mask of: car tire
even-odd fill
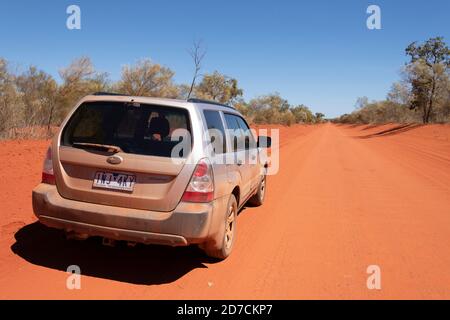
[[[227,211],[225,215],[224,228],[224,235],[220,243],[208,244],[203,245],[203,249],[208,256],[216,259],[223,260],[227,258],[231,253],[235,242],[236,236],[236,232],[237,210],[238,210],[237,201],[234,195],[232,194],[229,199],[227,207]]]
[[[266,176],[263,176],[263,177],[258,186],[258,190],[257,193],[248,200],[248,204],[252,206],[260,206],[264,203],[266,192],[267,185],[267,181]]]

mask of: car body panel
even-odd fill
[[[82,99],[68,115],[57,134],[52,141],[52,158],[56,185],[40,184],[33,191],[33,207],[36,215],[42,223],[48,226],[91,236],[100,236],[118,240],[175,245],[210,242],[220,242],[224,235],[224,224],[230,195],[234,192],[241,208],[246,200],[256,192],[257,185],[260,181],[263,164],[259,163],[259,157],[256,150],[257,163],[239,166],[235,163],[226,163],[225,157],[237,156],[231,153],[213,156],[223,158],[221,162],[213,161],[212,156],[206,151],[208,142],[203,138],[205,134],[205,121],[202,111],[211,109],[219,112],[226,128],[224,113],[229,113],[242,117],[237,111],[229,107],[198,102],[193,103],[181,100],[123,96],[93,95]],[[186,158],[174,161],[170,158],[138,155],[124,152],[111,153],[64,146],[60,144],[63,130],[78,107],[84,103],[97,101],[129,102],[187,109],[189,113],[192,137],[192,150]],[[185,203],[181,199],[198,162],[205,158],[210,158],[214,180],[214,200],[209,203]],[[98,171],[132,174],[137,178],[133,192],[120,192],[93,187],[94,174]],[[121,161],[107,161],[112,156],[119,157]]]

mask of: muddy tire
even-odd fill
[[[223,260],[227,258],[231,254],[236,237],[237,206],[237,202],[235,196],[231,194],[227,207],[227,211],[225,215],[225,219],[223,228],[225,229],[224,233],[224,237],[222,238],[221,243],[209,244],[205,244],[203,249],[208,256],[216,259]]]
[[[266,193],[267,181],[266,177],[265,175],[259,184],[257,193],[248,200],[248,204],[252,206],[261,206],[264,202]]]

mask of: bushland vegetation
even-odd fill
[[[303,105],[296,106],[290,105],[288,101],[276,93],[270,94],[255,98],[247,102],[243,97],[244,91],[240,86],[237,79],[227,76],[217,71],[205,74],[200,74],[200,63],[204,53],[200,56],[194,51],[196,70],[192,83],[186,84],[177,84],[174,80],[175,72],[168,67],[163,66],[148,59],[144,59],[123,67],[120,79],[116,81],[112,81],[107,73],[96,70],[93,63],[89,57],[80,57],[59,70],[59,78],[55,79],[52,75],[34,66],[29,66],[26,70],[18,71],[5,59],[0,58],[0,138],[7,139],[22,137],[30,137],[39,138],[43,135],[51,135],[55,127],[59,126],[68,113],[82,97],[97,92],[112,92],[130,95],[184,99],[189,97],[213,100],[225,104],[232,105],[246,115],[251,123],[261,124],[265,123],[289,125],[297,123],[314,123],[321,122],[324,116],[320,113],[313,114],[307,106]]]
[[[421,44],[416,42],[410,44],[404,51],[409,60],[401,71],[401,80],[393,84],[385,99],[381,101],[371,101],[366,97],[357,98],[355,111],[350,114],[345,114],[333,121],[347,123],[385,123],[389,122],[406,123],[439,123],[450,122],[450,79],[449,75],[450,59],[450,51],[442,37],[435,37],[428,40]]]

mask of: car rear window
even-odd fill
[[[61,145],[72,147],[81,144],[87,144],[110,145],[120,147],[124,152],[143,155],[166,157],[171,157],[173,148],[184,139],[191,138],[191,131],[188,110],[180,108],[154,105],[124,103],[120,102],[88,102],[81,105],[69,120],[63,131]],[[176,157],[188,157],[182,151]],[[172,135],[176,129],[176,134]]]

